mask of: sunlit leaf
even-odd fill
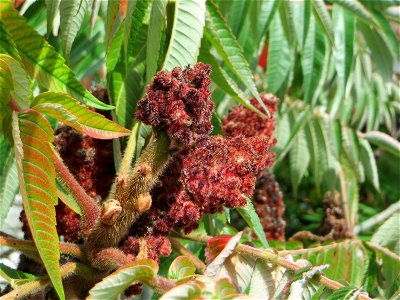
[[[19,62],[21,62],[21,59],[16,46],[5,26],[5,25],[1,19],[0,17],[0,53],[7,54],[8,54],[12,57]]]
[[[51,143],[53,140],[53,132],[49,123],[42,115],[33,110],[19,113],[13,113],[13,134],[15,154],[17,164],[18,174],[24,209],[32,235],[40,256],[59,298],[64,299],[64,293],[61,278],[59,263],[60,256],[59,249],[59,241],[56,229],[56,218],[54,206],[57,204],[57,197],[55,173],[55,168],[53,163],[54,157]]]
[[[46,0],[45,3],[46,3],[47,19],[47,36],[51,36],[50,35],[53,29],[53,24],[57,14],[59,10],[59,5],[61,0]]]
[[[97,283],[89,292],[89,297],[86,299],[114,299],[133,283],[138,282],[145,282],[151,279],[156,275],[158,270],[158,266],[156,262],[149,259],[145,259],[129,263],[118,269],[113,273],[104,278],[101,282]]]
[[[178,66],[185,67],[188,65],[193,65],[196,61],[199,51],[205,20],[205,14],[206,8],[204,0],[175,0],[175,6],[174,17],[171,35],[168,48],[162,69],[169,71]]]
[[[167,292],[160,297],[160,300],[165,300],[174,299],[178,300],[191,299],[201,299],[202,291],[203,291],[205,287],[204,283],[203,283],[199,281],[191,281],[178,285]]]
[[[103,103],[97,99],[88,91],[81,84],[76,78],[72,71],[65,65],[64,60],[55,50],[52,46],[51,46],[26,22],[24,18],[19,15],[17,11],[11,8],[8,2],[0,2],[0,19],[4,22],[22,57],[26,68],[30,76],[42,86],[53,91],[66,92],[78,100],[90,106],[105,110],[112,109],[112,107]]]
[[[376,162],[373,151],[369,143],[364,139],[359,139],[361,153],[361,160],[364,167],[365,172],[366,176],[377,190],[379,191],[380,187],[379,183],[379,179],[378,170]]]
[[[365,134],[364,137],[367,140],[371,143],[399,157],[400,157],[400,142],[395,139],[387,134],[382,132],[376,131],[370,131]]]
[[[178,256],[172,263],[169,268],[168,275],[169,279],[181,279],[188,276],[195,274],[196,267],[193,264],[190,259],[186,256]]]
[[[84,16],[89,4],[89,0],[70,0],[66,1],[60,1],[60,19],[61,38],[63,46],[63,54],[68,64],[72,45],[79,30],[81,28]]]
[[[79,104],[76,100],[65,94],[52,92],[46,92],[40,94],[33,99],[31,104],[32,108],[48,115],[79,131],[84,133],[92,137],[100,139],[109,139],[129,135],[130,131],[107,119],[103,116],[90,110]]]
[[[292,146],[290,150],[290,172],[292,187],[295,193],[297,193],[297,189],[301,181],[304,176],[309,165],[311,159],[310,154],[307,147],[307,141],[303,129],[301,129],[296,136]]]
[[[400,256],[400,234],[399,227],[400,213],[397,212],[384,222],[373,235],[370,242],[378,244],[391,250]]]
[[[334,32],[332,24],[331,18],[327,9],[326,5],[323,0],[311,0],[314,15],[317,21],[320,25],[328,38],[329,41],[331,45],[334,45]]]
[[[263,245],[265,247],[269,247],[269,245],[266,239],[262,224],[261,223],[253,204],[251,199],[244,195],[242,195],[246,198],[247,204],[246,206],[236,208],[237,211],[242,217],[246,222],[247,224],[253,231],[259,239]]]
[[[11,268],[7,266],[2,263],[0,263],[0,276],[6,280],[14,290],[16,288],[20,285],[27,283],[27,282],[39,279],[37,276],[17,270]]]
[[[14,89],[14,84],[11,70],[6,61],[5,61],[0,58],[0,130],[3,131],[6,135],[10,135],[8,124],[10,124],[11,118],[10,99],[11,94]]]
[[[148,32],[148,37],[146,51],[147,51],[146,58],[146,83],[150,82],[152,78],[155,74],[158,68],[157,63],[158,62],[161,43],[162,34],[162,30],[165,23],[166,8],[168,1],[166,0],[161,0],[157,1],[153,1],[151,11],[151,15],[149,23]]]
[[[378,25],[375,20],[371,14],[363,5],[360,1],[356,0],[334,0],[334,3],[339,5],[341,6],[355,15],[369,26],[378,26]]]
[[[0,230],[3,225],[17,193],[19,185],[16,163],[15,162],[15,156],[9,143],[3,135],[0,135]]]

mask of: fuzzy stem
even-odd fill
[[[0,234],[0,246],[4,246],[14,248],[14,249],[22,252],[31,258],[32,255],[36,256],[37,250],[35,243],[31,240],[22,240],[6,236]],[[81,249],[77,244],[60,242],[59,245],[59,249],[61,254],[71,255],[77,258],[82,261],[86,260],[85,259],[83,253]]]
[[[293,272],[296,272],[302,269],[302,267],[294,262],[292,262],[278,255],[273,252],[262,250],[245,245],[239,243],[234,250],[235,252],[261,259],[274,264],[279,265]],[[330,289],[335,290],[344,287],[343,285],[322,275],[313,278],[313,280],[321,284]],[[212,237],[202,234],[194,234],[182,235],[175,233],[172,234],[180,238],[198,242],[207,243]],[[360,294],[357,299],[364,300],[372,300],[367,296]]]
[[[48,276],[46,276],[39,280],[32,281],[25,284],[19,286],[11,292],[1,297],[0,296],[0,300],[16,299],[20,299],[43,290],[52,283]],[[72,262],[68,262],[60,268],[61,276],[64,279],[70,276],[75,274],[80,276],[84,276],[86,278],[89,276],[93,276],[93,274],[98,275],[98,272],[94,269],[86,265],[80,263]]]
[[[355,226],[354,230],[354,234],[359,234],[366,231],[374,226],[379,223],[385,220],[398,211],[400,211],[400,199],[399,201],[391,205],[383,211],[378,214],[375,215],[371,218],[367,220],[362,223]]]
[[[89,197],[85,191],[58,156],[55,160],[55,166],[57,173],[57,175],[61,180],[63,184],[71,193],[74,198],[81,209],[82,213],[82,233],[87,236],[90,231],[94,226],[97,220],[100,215],[100,208],[91,197]]]
[[[118,175],[123,176],[127,176],[130,170],[131,165],[132,163],[132,159],[135,154],[137,142],[137,137],[140,126],[140,122],[136,122],[133,127],[125,150],[124,155],[121,162],[119,170]]]
[[[188,257],[193,264],[200,273],[204,273],[206,266],[202,261],[189,250],[182,245],[179,241],[173,238],[170,238],[170,240],[173,250],[180,254],[184,255],[184,256]]]

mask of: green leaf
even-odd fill
[[[139,0],[136,4],[132,10],[132,14],[127,16],[125,24],[125,29],[124,34],[125,32],[124,41],[125,53],[130,56],[133,56],[135,47],[137,48],[138,38],[140,30],[143,24],[143,20],[145,16],[147,10],[148,4],[148,0]],[[133,7],[133,0],[128,3]],[[128,58],[126,58],[127,63]]]
[[[125,0],[121,0],[117,1],[108,1],[107,4],[107,11],[105,28],[106,30],[106,35],[107,49],[109,49],[110,45],[113,41],[116,33],[119,31],[121,23],[122,23],[123,19],[120,12],[119,13],[120,4],[121,2],[125,2]]]
[[[275,14],[270,27],[269,32],[269,37],[268,60],[266,75],[267,91],[268,91],[274,94],[279,90],[284,83],[287,77],[292,64],[291,59],[289,44],[288,40],[283,29],[282,21],[279,14]]]
[[[357,173],[357,177],[360,182],[364,182],[365,178],[364,171],[361,163],[360,156],[360,144],[359,139],[357,133],[353,130],[347,127],[343,127],[342,129],[343,147],[346,154],[353,169]]]
[[[367,24],[365,25],[372,26],[378,26],[374,18],[368,10],[357,0],[333,0],[334,3],[339,5],[341,6],[356,16],[361,20]]]
[[[371,143],[397,156],[398,157],[400,157],[400,142],[395,139],[387,134],[382,132],[376,131],[371,131],[366,133],[363,137]]]
[[[319,83],[322,78],[322,72],[324,64],[325,52],[325,40],[324,35],[322,31],[315,21],[315,18],[311,15],[309,28],[306,39],[303,51],[303,56],[302,63],[304,82],[303,80],[304,90],[304,101],[307,103],[314,103],[318,90]]]
[[[378,229],[373,235],[371,239],[371,242],[391,250],[398,255],[400,255],[400,233],[399,228],[400,212],[395,213],[381,225]]]
[[[205,35],[208,40],[213,46],[226,64],[243,83],[248,88],[250,92],[259,102],[263,108],[267,111],[265,105],[262,101],[257,90],[249,65],[244,56],[242,49],[229,28],[214,2],[211,0],[207,2],[207,13]]]
[[[6,218],[18,191],[19,185],[16,163],[15,162],[15,156],[9,143],[3,135],[0,135],[0,230],[4,224]]]
[[[378,31],[362,23],[358,23],[358,27],[360,31],[364,37],[367,44],[371,52],[373,59],[374,57],[374,62],[379,72],[382,76],[386,82],[390,82],[392,77],[393,59],[391,52],[384,40],[381,36]]]
[[[334,32],[332,24],[331,18],[327,9],[326,5],[323,0],[311,0],[313,11],[313,13],[317,21],[320,25],[327,36],[328,39],[331,45],[334,46]]]
[[[53,285],[59,297],[64,300],[64,294],[59,265],[60,254],[59,249],[59,241],[56,229],[56,216],[54,207],[57,203],[56,179],[55,178],[54,156],[51,144],[54,138],[52,129],[47,120],[40,114],[33,110],[29,110],[19,113],[13,112],[13,134],[15,154],[21,193],[23,201],[23,205],[36,247]]]
[[[59,10],[59,5],[61,0],[45,0],[47,15],[47,36],[48,38],[53,30],[53,26],[54,20]]]
[[[47,43],[25,20],[18,12],[10,7],[9,3],[0,2],[0,19],[4,22],[22,57],[26,68],[30,76],[35,80],[43,87],[53,91],[66,92],[79,101],[85,104],[99,109],[108,110],[114,107],[105,104],[97,99],[88,91],[81,84],[76,78],[72,71],[65,65],[64,60],[55,50],[52,46]]]
[[[107,119],[103,116],[97,113],[91,111],[77,102],[77,101],[66,94],[51,92],[47,92],[37,95],[32,101],[32,108],[42,113],[44,113],[64,123],[69,126],[94,138],[103,139],[110,139],[119,137],[129,135],[130,131],[115,123]]]
[[[194,64],[198,55],[202,35],[205,21],[205,14],[206,8],[204,0],[175,0],[175,9],[171,35],[168,48],[162,69],[169,71],[176,67],[185,67]]]
[[[335,40],[335,46],[334,52],[336,64],[336,68],[338,75],[339,79],[343,92],[346,90],[346,86],[350,73],[353,61],[354,56],[355,34],[355,30],[356,20],[353,14],[349,13],[338,5],[334,5],[333,10],[333,22],[335,30],[334,34]]]
[[[57,173],[56,175],[56,179],[57,195],[60,200],[70,208],[74,211],[81,216],[82,216],[82,212],[80,207],[78,204],[77,200],[73,198],[73,193],[71,193],[70,188],[62,179]]]
[[[172,279],[176,279],[176,280],[184,278],[188,276],[193,275],[195,274],[196,268],[191,261],[187,256],[178,256],[172,263],[169,268],[168,274],[168,278]]]
[[[40,279],[37,276],[17,270],[11,268],[7,266],[2,263],[0,263],[0,276],[6,280],[10,285],[13,289],[17,288],[18,286],[26,283],[30,281],[36,280]]]
[[[168,291],[160,297],[160,300],[168,300],[172,299],[176,300],[195,299],[201,299],[201,297],[202,293],[205,288],[205,284],[201,282],[196,280],[197,281],[190,281],[176,286]]]
[[[19,62],[21,62],[21,59],[16,46],[12,38],[7,30],[5,25],[1,19],[1,16],[0,19],[0,53],[7,54],[8,54],[13,57],[13,58]]]
[[[13,81],[14,89],[11,93],[14,99],[21,109],[29,107],[29,100],[31,92],[30,89],[30,83],[27,76],[26,72],[16,60],[10,56],[4,54],[0,54],[0,59],[4,61],[9,67],[11,72]]]
[[[310,163],[311,157],[310,159],[310,154],[307,147],[307,142],[304,131],[305,130],[301,129],[296,136],[293,145],[290,150],[290,174],[292,187],[295,194],[297,194],[297,189],[301,181],[305,174]]]
[[[160,0],[158,1],[153,1],[151,10],[151,14],[149,22],[148,33],[147,45],[146,50],[147,50],[146,59],[146,82],[149,83],[157,71],[158,67],[157,64],[159,57],[162,35],[162,31],[165,24],[166,7],[169,0]]]
[[[347,209],[344,209],[345,213],[348,210],[350,226],[354,226],[356,224],[358,216],[359,191],[357,176],[356,172],[351,164],[350,160],[345,154],[341,156],[341,166],[342,170],[341,177],[341,192],[342,202],[344,206],[347,206]]]
[[[346,286],[344,287],[334,291],[331,295],[328,296],[327,300],[347,300],[352,299],[353,294],[358,290],[358,289],[351,286]]]
[[[84,16],[89,4],[89,0],[70,0],[66,1],[60,1],[60,21],[61,37],[63,48],[63,54],[67,64],[68,64],[72,45],[77,34],[82,25],[83,20]]]
[[[303,48],[309,27],[310,18],[311,12],[311,1],[307,0],[308,1],[301,1],[297,2],[293,1],[289,1],[283,2],[289,7],[293,14],[291,20],[294,31],[296,35],[296,39],[300,46],[300,48]]]
[[[158,266],[156,262],[149,259],[145,259],[129,263],[118,269],[113,273],[106,277],[100,282],[95,285],[89,292],[89,297],[86,299],[116,299],[118,295],[124,291],[128,287],[132,284],[136,282],[145,282],[152,279],[156,275],[158,270]]]
[[[10,98],[11,94],[14,89],[14,84],[10,67],[8,66],[7,62],[0,58],[0,130],[4,132],[8,136],[10,135],[9,130],[9,126],[11,119]]]
[[[369,142],[364,139],[359,139],[360,147],[361,160],[364,167],[365,172],[368,179],[372,183],[376,190],[380,191],[379,179],[378,170],[374,154]]]
[[[247,204],[246,206],[236,208],[237,211],[242,217],[246,222],[246,223],[253,231],[257,236],[261,242],[263,246],[268,248],[270,246],[269,245],[266,239],[262,224],[261,223],[259,217],[256,212],[251,199],[244,195],[242,195],[246,198]]]
[[[260,44],[261,40],[265,36],[272,21],[275,13],[277,10],[279,6],[280,1],[278,0],[262,0],[259,17],[258,18],[258,29],[257,31],[258,37],[256,41],[256,45]]]

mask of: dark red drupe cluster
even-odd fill
[[[261,115],[241,105],[235,106],[233,107],[227,116],[222,119],[223,126],[223,130],[227,137],[235,137],[241,135],[246,137],[257,136],[264,136],[268,138],[271,146],[275,144],[276,142],[275,138],[272,138],[275,128],[275,120],[274,115],[277,109],[278,100],[273,94],[260,94],[261,99],[267,108],[270,114],[270,118]],[[250,102],[254,107],[263,112],[264,110],[256,98],[251,98]]]
[[[159,234],[148,234],[142,238],[146,245],[146,252],[147,258],[150,258],[158,262],[159,260],[159,256],[168,256],[171,252],[171,243],[167,237]],[[139,255],[140,246],[139,238],[132,236],[130,236],[122,242],[122,246],[120,248],[125,254],[129,254],[135,256],[135,257]]]
[[[253,197],[254,206],[259,217],[265,233],[267,240],[285,240],[285,221],[283,220],[283,216],[285,208],[283,201],[282,193],[277,182],[269,171],[265,170],[257,179]]]
[[[149,213],[150,219],[154,221],[154,232],[166,233],[172,228],[189,232],[197,227],[197,223],[204,213],[215,213],[221,211],[224,206],[232,208],[247,205],[243,193],[251,198],[257,174],[272,163],[273,157],[269,151],[268,140],[264,137],[253,137],[247,138],[241,137],[226,139],[221,136],[213,136],[211,137],[204,137],[194,145],[178,153],[169,164],[159,183],[152,191],[153,205]]]
[[[178,67],[174,68],[171,72],[161,71],[157,73],[149,87],[147,92],[143,99],[139,101],[136,113],[136,118],[146,124],[152,125],[158,129],[166,131],[171,139],[183,144],[190,144],[194,142],[198,135],[208,134],[212,130],[211,119],[212,111],[214,106],[210,96],[209,86],[210,82],[209,75],[211,71],[211,66],[201,63],[196,63],[193,68],[187,67],[183,70]]]

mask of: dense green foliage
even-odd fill
[[[94,138],[114,139],[116,169],[121,170],[121,153],[126,150],[133,163],[149,135],[149,128],[135,121],[136,106],[157,71],[192,65],[198,61],[212,65],[213,134],[221,133],[221,120],[233,105],[241,104],[266,116],[268,111],[257,111],[248,100],[255,97],[261,103],[259,92],[273,93],[280,99],[275,136],[278,142],[274,149],[276,160],[272,170],[283,191],[286,208],[286,239],[303,230],[303,242],[266,241],[250,199],[248,206],[203,218],[199,228],[189,240],[203,233],[213,236],[228,234],[235,236],[229,242],[215,239],[215,249],[208,244],[206,258],[210,258],[210,252],[221,253],[196,280],[185,280],[199,270],[193,261],[174,254],[157,264],[149,260],[133,262],[107,277],[90,291],[92,299],[115,298],[135,281],[146,283],[145,293],[166,292],[153,281],[157,273],[174,281],[176,286],[164,295],[165,299],[183,297],[233,298],[233,294],[262,295],[269,298],[288,299],[352,299],[366,292],[371,297],[394,299],[400,296],[399,198],[400,156],[400,71],[399,44],[400,28],[399,1],[339,0],[313,0],[295,1],[273,0],[134,0],[124,1],[68,0],[15,1],[15,9],[8,0],[0,1],[0,229],[4,223],[16,194],[21,193],[25,210],[39,256],[59,297],[64,298],[62,279],[72,270],[69,265],[59,268],[60,253],[54,208],[58,197],[75,211],[80,211],[68,188],[61,183],[53,163],[58,157],[51,144],[58,120]],[[315,238],[324,215],[323,199],[336,198],[343,213],[347,239],[334,241],[328,237]],[[255,251],[268,247],[275,247],[281,255],[291,254],[297,265],[291,269],[267,255],[270,264],[236,251],[239,241],[254,243]],[[14,289],[24,291],[26,282],[38,282],[37,277],[0,265],[0,273]],[[94,97],[87,89],[100,84],[108,89],[110,103],[105,104]],[[180,241],[200,259],[204,259],[204,245],[191,241]],[[112,122],[86,107],[111,110]],[[321,273],[340,283],[336,290],[319,279]],[[247,225],[259,239],[248,232],[237,233]],[[84,274],[92,272],[81,266]],[[242,278],[235,281],[235,272]]]

